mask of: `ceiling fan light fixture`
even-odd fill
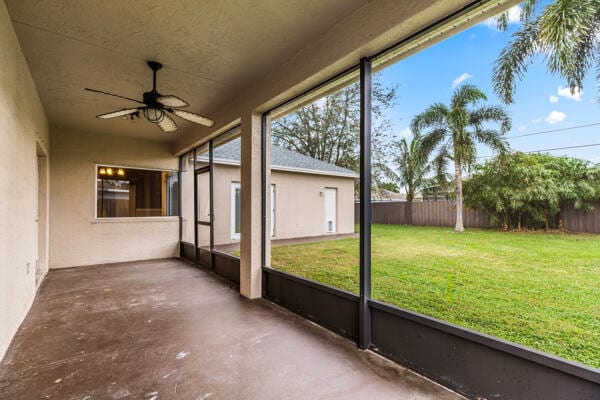
[[[149,122],[157,124],[163,120],[165,116],[165,112],[161,108],[153,107],[148,107],[143,110],[144,117],[145,116],[148,120]]]

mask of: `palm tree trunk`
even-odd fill
[[[456,192],[456,219],[455,232],[464,232],[463,219],[463,210],[462,187],[462,182],[461,167],[460,162],[455,160],[455,170]]]

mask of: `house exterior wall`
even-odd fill
[[[304,174],[280,171],[272,171],[270,178],[270,184],[275,184],[275,234],[273,239],[282,239],[325,235],[325,201],[324,192],[325,188],[337,188],[337,229],[335,234],[354,233],[354,179],[348,178],[322,175]]]
[[[37,175],[37,156],[40,151],[48,155],[48,123],[37,92],[8,15],[4,2],[0,2],[0,201],[0,360],[3,356],[12,338],[28,311],[34,298],[36,289],[36,263],[45,268],[45,259],[37,263],[37,239],[38,229],[36,221],[37,215],[38,190]],[[46,205],[42,196],[41,209]]]
[[[178,255],[179,226],[177,217],[117,218],[99,220],[95,219],[96,163],[111,165],[158,169],[178,170],[178,158],[172,155],[168,146],[163,143],[117,136],[110,136],[81,132],[66,131],[52,128],[51,133],[53,155],[51,159],[50,189],[50,268],[59,268],[106,263],[172,257]]]
[[[275,230],[274,239],[282,239],[325,235],[324,208],[324,188],[337,188],[337,233],[352,233],[354,229],[354,180],[349,178],[312,174],[271,170],[271,184],[276,185]],[[231,166],[217,163],[214,168],[214,229],[215,245],[232,243],[231,236],[231,182],[240,182],[240,170],[238,166]]]
[[[240,170],[239,166],[232,166],[219,164],[215,164],[214,169],[213,202],[214,200],[214,241],[215,245],[226,244],[234,242],[231,238],[231,190],[232,182],[240,183]]]

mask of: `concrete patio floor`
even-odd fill
[[[0,399],[63,399],[68,400],[121,399],[212,399],[462,399],[464,398],[370,352],[359,351],[354,344],[264,300],[252,301],[242,298],[237,291],[220,278],[179,260],[160,260],[87,267],[50,271],[26,319],[20,328],[0,366]]]

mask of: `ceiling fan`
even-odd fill
[[[183,109],[190,105],[184,100],[174,95],[162,95],[156,89],[156,81],[157,71],[163,67],[161,63],[154,61],[148,61],[147,64],[153,72],[153,87],[151,91],[143,93],[143,101],[123,96],[94,89],[85,88],[85,90],[96,93],[108,95],[139,103],[143,106],[122,109],[108,113],[97,115],[96,117],[102,119],[107,119],[121,117],[134,119],[140,117],[140,112],[150,122],[156,124],[165,132],[173,132],[177,130],[177,126],[175,122],[168,114],[172,114],[178,117],[191,122],[209,127],[214,126],[214,121],[206,117]]]

